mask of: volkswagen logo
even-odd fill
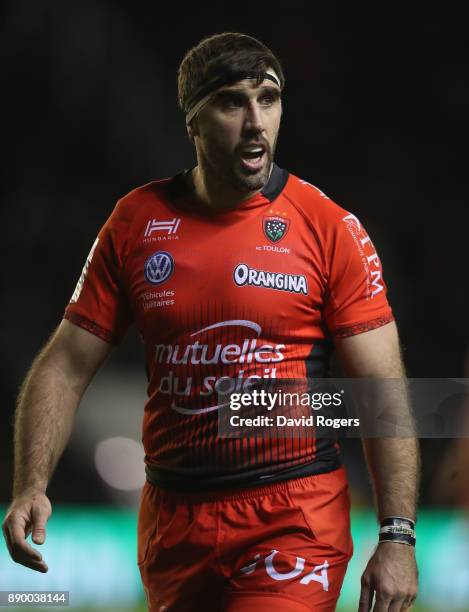
[[[168,253],[164,251],[158,251],[148,258],[144,266],[144,274],[146,281],[152,284],[160,284],[167,280],[170,277],[174,270],[174,262],[172,256]]]

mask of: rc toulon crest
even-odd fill
[[[269,216],[263,218],[263,227],[265,236],[273,243],[279,242],[286,234],[288,230],[290,224],[290,220],[277,216]]]

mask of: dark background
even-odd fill
[[[1,217],[2,272],[1,331],[2,352],[0,434],[0,501],[9,500],[11,485],[11,423],[17,389],[33,358],[62,317],[94,238],[119,198],[137,185],[173,174],[194,164],[194,153],[186,135],[183,116],[177,107],[176,71],[185,52],[205,36],[222,31],[239,31],[259,37],[279,56],[286,73],[283,118],[276,163],[317,186],[361,219],[373,239],[382,259],[390,299],[399,327],[410,377],[463,377],[467,339],[467,141],[465,134],[469,102],[467,23],[464,4],[405,3],[290,2],[282,6],[269,3],[214,3],[166,6],[139,2],[18,0],[3,3],[0,45],[3,62],[3,137],[4,151]],[[54,501],[108,501],[106,489],[94,473],[83,471],[66,453],[53,485]],[[423,503],[431,501],[431,478],[443,453],[444,440],[423,441],[424,460]],[[143,368],[141,345],[131,336],[113,358],[120,365]],[[346,447],[358,489],[365,478],[355,440]],[[79,490],[69,486],[70,477],[90,485]]]

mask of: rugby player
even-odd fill
[[[352,549],[347,481],[336,441],[314,435],[290,439],[225,438],[218,436],[219,390],[244,391],[257,380],[315,378],[327,375],[331,346],[335,346],[344,372],[351,377],[390,378],[403,376],[398,337],[376,249],[359,220],[309,183],[278,167],[273,161],[282,113],[283,70],[276,56],[260,41],[242,34],[224,33],[205,39],[185,55],[178,73],[179,100],[197,157],[197,165],[170,178],[140,186],[119,201],[95,241],[62,322],[35,361],[21,390],[16,416],[14,493],[2,529],[14,561],[46,573],[46,560],[25,540],[31,532],[34,544],[43,544],[51,506],[45,490],[69,438],[80,399],[99,367],[134,322],[145,344],[149,386],[142,422],[147,481],[142,492],[138,530],[138,561],[150,611],[334,611]],[[418,589],[414,547],[418,454],[415,439],[364,438],[364,449],[375,488],[380,529],[377,545],[363,575],[359,609],[392,612],[410,609]]]

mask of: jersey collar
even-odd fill
[[[274,162],[271,174],[267,183],[261,191],[243,202],[231,211],[238,210],[255,205],[261,204],[266,201],[272,202],[278,197],[285,187],[289,177],[289,172],[279,167]],[[198,208],[200,211],[200,204],[196,204],[193,194],[188,185],[189,184],[188,177],[194,167],[184,170],[173,177],[169,182],[169,191],[171,199],[176,203],[185,208]],[[210,209],[210,213],[220,214],[227,211]],[[208,212],[205,208],[204,212]]]

